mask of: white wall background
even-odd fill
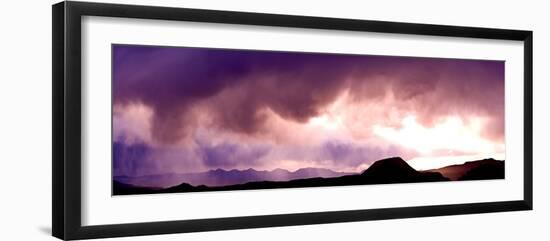
[[[108,2],[179,6],[193,8],[216,9],[380,20],[534,30],[534,211],[393,220],[272,228],[124,238],[114,240],[209,240],[332,240],[336,239],[357,240],[403,240],[549,240],[548,222],[550,218],[550,194],[548,190],[550,162],[545,152],[547,143],[546,135],[550,134],[550,113],[547,106],[550,101],[550,73],[546,54],[550,54],[550,17],[546,14],[550,8],[544,1],[516,1],[512,3],[501,1],[474,1],[466,0],[449,2],[433,0],[415,0],[358,1],[344,0],[333,1],[279,0],[275,1],[235,0],[187,0],[112,0]],[[0,83],[0,182],[2,193],[0,199],[0,240],[55,240],[50,236],[51,226],[51,22],[51,5],[55,1],[29,0],[4,2],[0,15]]]

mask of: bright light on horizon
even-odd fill
[[[505,153],[489,153],[487,154],[470,155],[452,156],[448,156],[426,157],[419,157],[406,161],[410,166],[419,171],[441,168],[446,166],[458,164],[462,164],[469,161],[473,161],[491,158],[498,160],[505,160]]]
[[[482,118],[471,118],[467,124],[460,117],[449,117],[429,128],[418,123],[415,116],[407,116],[402,120],[400,128],[388,127],[377,125],[373,128],[374,134],[389,141],[414,150],[418,152],[423,156],[432,155],[438,151],[449,151],[463,153],[495,153],[501,149],[501,145],[486,139],[481,136],[481,130],[485,123]]]

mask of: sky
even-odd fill
[[[126,45],[112,45],[113,124],[113,176],[139,176],[172,173],[200,172],[220,168],[270,170],[281,168],[292,171],[304,167],[328,168],[335,171],[360,172],[377,160],[398,155],[418,169],[427,169],[465,161],[486,158],[504,159],[504,61],[315,53]]]

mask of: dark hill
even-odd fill
[[[404,161],[401,157],[394,157],[381,160],[374,163],[366,170],[360,175],[366,180],[372,180],[378,183],[385,183],[406,182],[421,176],[422,174],[418,172]]]
[[[374,163],[366,170],[361,175],[364,180],[372,184],[395,183],[425,182],[438,181],[446,181],[450,180],[446,178],[439,173],[435,172],[418,172],[400,157],[389,158],[380,160]]]
[[[129,184],[118,182],[120,181],[113,181],[112,191],[114,195],[119,195],[140,194],[147,194],[154,193],[158,192],[158,189],[151,188],[147,187],[141,187]]]
[[[495,179],[504,179],[504,173],[505,175],[504,166],[504,161],[496,161],[494,162],[485,162],[467,171],[464,175],[459,178],[459,180],[474,180]]]
[[[487,179],[504,178],[504,161],[494,160],[496,159],[488,158],[490,159],[485,159],[473,161],[466,162],[462,164],[452,165],[436,169],[427,170],[433,172],[438,172],[448,178],[452,180],[463,180],[462,178],[466,173],[483,165],[488,165],[491,167],[496,167],[495,172],[500,172],[500,174],[494,173],[493,174],[489,173],[483,173],[490,176],[484,177],[486,176],[480,176],[479,179]],[[498,166],[502,166],[502,170],[497,170]]]

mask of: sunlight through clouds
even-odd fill
[[[427,127],[418,123],[415,116],[408,116],[403,119],[399,128],[387,127],[380,125],[375,125],[373,129],[375,134],[394,143],[398,143],[404,146],[415,150],[424,155],[429,155],[441,150],[450,150],[467,153],[494,153],[499,145],[481,137],[481,129],[484,125],[483,119],[472,117],[466,124],[461,117],[447,117],[437,123],[432,127]]]

